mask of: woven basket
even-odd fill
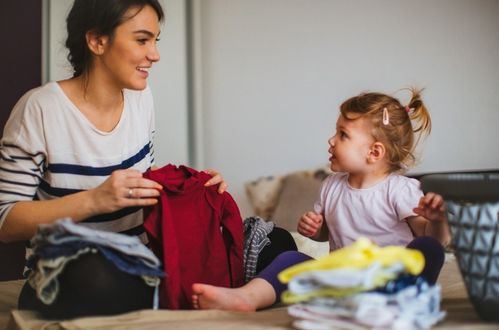
[[[452,237],[452,242],[459,268],[470,299],[477,313],[483,320],[495,322],[499,321],[499,174],[481,173],[455,173],[451,174],[428,175],[421,179],[423,191],[431,191],[444,195],[449,213],[449,221]]]

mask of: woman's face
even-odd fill
[[[128,10],[124,17],[132,17],[127,19],[115,29],[114,35],[111,39],[107,38],[104,46],[104,50],[98,59],[102,64],[101,68],[105,71],[104,77],[109,80],[108,83],[114,84],[120,88],[125,88],[135,90],[143,90],[147,85],[148,72],[154,62],[159,61],[160,57],[157,47],[157,43],[160,32],[160,26],[157,14],[153,8],[146,5],[137,13],[138,8],[135,7]]]

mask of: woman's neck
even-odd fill
[[[106,84],[105,81],[98,81],[99,77],[92,75],[82,75],[75,78],[59,82],[62,89],[85,117],[98,129],[107,132],[111,131],[119,122],[124,106],[124,99],[122,90],[110,84]]]
[[[123,103],[123,93],[121,88],[119,88],[112,84],[106,83],[105,79],[103,79],[95,74],[85,76],[83,75],[75,78],[80,86],[81,96],[85,103],[90,104],[94,107],[96,111],[102,112],[103,115],[110,110],[108,109],[114,109],[122,107]]]

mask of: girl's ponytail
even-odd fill
[[[421,95],[423,89],[419,89],[412,87],[408,89],[412,94],[410,101],[406,108],[408,111],[410,119],[415,122],[419,124],[412,130],[416,133],[419,132],[420,134],[429,135],[431,131],[431,119],[428,111],[425,105],[422,100]]]

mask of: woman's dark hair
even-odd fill
[[[149,5],[155,10],[159,21],[163,21],[164,15],[162,7],[158,0],[75,0],[73,5],[66,19],[68,36],[65,44],[69,51],[68,59],[74,70],[73,77],[79,76],[88,70],[91,58],[90,51],[87,46],[86,39],[86,32],[93,31],[101,35],[105,35],[112,38],[116,27],[131,17],[125,17],[125,13],[131,8],[136,7],[140,10],[145,6]]]

